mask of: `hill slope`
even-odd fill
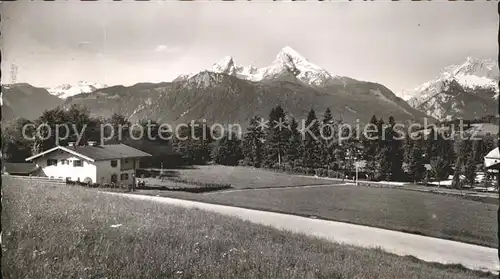
[[[50,94],[46,89],[42,88],[34,87],[26,83],[18,83],[20,84],[2,85],[2,120],[9,120],[17,117],[21,117],[32,120],[38,118],[45,110],[54,108],[63,103],[63,100]]]

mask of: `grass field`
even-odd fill
[[[307,185],[315,185],[328,184],[331,182],[322,179],[311,177],[306,177],[292,176],[288,174],[280,173],[276,173],[271,171],[246,167],[215,166],[196,166],[195,168],[177,169],[172,171],[176,176],[182,179],[201,181],[212,183],[231,184],[232,187],[236,189],[261,188],[272,187],[285,187]]]
[[[497,213],[498,205],[469,200],[458,197],[398,189],[366,187],[362,186],[333,186],[313,188],[299,188],[265,189],[242,191],[215,192],[208,194],[199,194],[160,192],[138,192],[144,194],[161,195],[214,203],[309,216],[313,215],[325,219],[348,222],[460,241],[492,247],[497,247],[498,243],[497,234]],[[182,176],[200,179],[204,176],[217,177],[219,182],[230,182],[234,185],[250,185],[254,188],[260,188],[273,183],[273,175],[278,177],[273,185],[284,185],[287,180],[291,186],[294,180],[300,181],[295,186],[307,182],[300,177],[284,174],[276,174],[271,172],[239,167],[234,168],[218,166],[208,166],[200,168],[181,172]],[[319,179],[311,178],[314,182]],[[332,184],[340,182],[331,181]],[[219,176],[214,175],[219,171]],[[244,188],[240,186],[234,188]]]
[[[179,208],[141,201],[100,193],[96,190],[73,186],[39,184],[4,178],[3,183],[2,238],[2,273],[5,278],[326,278],[495,278],[493,275],[467,270],[459,266],[447,266],[422,262],[410,257],[399,257],[377,250],[362,249],[328,242],[249,223],[238,219],[197,210]]]

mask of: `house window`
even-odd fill
[[[76,167],[82,167],[83,165],[83,161],[81,160],[74,160],[73,162],[73,166]]]
[[[47,162],[47,166],[57,165],[57,160],[53,159],[48,159]]]
[[[69,165],[69,161],[67,160],[61,160],[61,164],[64,165]]]
[[[117,160],[111,160],[111,167],[116,167],[117,165]]]
[[[120,179],[121,180],[128,180],[129,178],[129,177],[128,173],[122,173]]]

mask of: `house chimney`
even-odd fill
[[[75,142],[68,142],[68,146],[70,147],[74,147],[75,146]]]
[[[95,141],[88,141],[88,145],[91,146],[96,146],[97,144],[97,142]]]

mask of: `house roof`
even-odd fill
[[[26,158],[26,161],[29,161],[47,154],[57,150],[61,150],[75,155],[81,157],[90,161],[98,161],[114,159],[128,158],[132,158],[149,157],[153,155],[123,144],[111,144],[113,145],[89,146],[79,146],[69,147],[57,146],[53,148],[28,158]]]
[[[28,174],[33,172],[37,170],[39,168],[33,163],[15,163],[3,162],[2,165],[2,171],[11,174]]]

